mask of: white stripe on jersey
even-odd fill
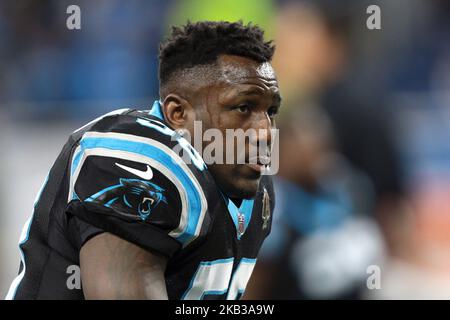
[[[75,133],[85,128],[94,123],[99,121],[105,117],[115,115],[121,114],[131,109],[129,108],[121,108],[123,109],[118,109],[105,114],[91,121],[73,132],[74,133]]]
[[[34,216],[34,209],[38,202],[49,177],[47,176],[36,196],[33,207],[33,211],[31,215],[26,222],[21,232],[19,240],[19,248],[21,260],[23,266],[22,270],[17,277],[13,280],[6,296],[4,300],[10,300],[14,299],[15,294],[19,285],[23,278],[25,274],[26,269],[25,258],[24,254],[20,246],[25,243],[28,239],[32,221]]]

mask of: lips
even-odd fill
[[[268,156],[259,156],[255,157],[249,158],[246,164],[246,165],[254,171],[256,171],[260,173],[270,164],[270,157]]]
[[[259,164],[246,164],[246,166],[247,166],[253,170],[254,171],[258,171],[256,172],[260,173],[265,169],[265,165]]]

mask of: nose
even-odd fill
[[[266,145],[264,146],[270,147],[272,142],[272,121],[269,116],[264,112],[258,113],[258,114],[253,127],[256,132],[256,136],[249,142],[258,147],[261,145]]]

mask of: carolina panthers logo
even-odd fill
[[[120,212],[124,213],[132,211],[133,214],[137,213],[143,222],[148,218],[152,210],[162,202],[167,203],[166,199],[163,194],[164,190],[158,186],[150,182],[137,179],[129,179],[121,178],[119,180],[120,184],[106,188],[86,199],[85,201],[96,202],[108,207],[110,207]]]

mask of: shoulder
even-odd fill
[[[69,201],[78,200],[93,211],[101,212],[107,210],[109,214],[130,221],[140,221],[166,230],[168,235],[185,245],[205,232],[210,219],[207,215],[207,203],[209,179],[204,162],[190,144],[162,121],[146,112],[131,110],[122,113],[105,116],[82,130],[79,134],[77,146],[74,150],[70,165],[70,180]],[[82,218],[89,219],[93,214],[88,215]]]
[[[182,160],[188,164],[191,164],[199,170],[204,170],[206,167],[201,157],[190,144],[190,143],[180,136],[171,128],[160,119],[152,115],[147,111],[143,111],[128,109],[124,112],[108,114],[104,116],[81,131],[77,131],[75,139],[79,140],[79,148],[89,149],[96,148],[105,148],[109,150],[114,150],[135,153],[165,162],[164,160],[167,156],[171,158],[171,162],[178,162]]]

